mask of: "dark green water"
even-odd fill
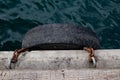
[[[21,42],[24,35],[28,30],[36,26],[41,24],[54,23],[74,23],[79,24],[85,27],[89,27],[90,28],[96,32],[100,40],[101,44],[101,48],[105,49],[109,49],[114,48],[112,49],[120,48],[120,0],[0,0],[0,50],[13,50],[21,47]]]

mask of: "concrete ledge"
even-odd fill
[[[45,70],[50,70],[67,69],[79,69],[84,68],[89,69],[87,68],[92,68],[92,66],[88,61],[88,53],[86,51],[78,50],[56,50],[51,51],[37,51],[27,52],[23,54],[19,57],[18,63],[16,65],[16,69],[32,69],[36,70],[34,69]],[[114,50],[97,50],[95,51],[95,55],[97,59],[97,64],[96,69],[120,69],[120,50],[116,50],[118,49]],[[4,52],[0,52],[0,68],[1,70],[6,69],[8,69],[13,52],[12,51],[8,52],[2,51]]]
[[[40,70],[18,70],[0,71],[0,80],[120,80],[120,69],[106,69],[108,70],[101,69],[97,70],[99,69],[95,70],[91,69],[91,70],[86,69],[83,69],[79,70],[46,70],[48,71],[44,70],[46,71]]]

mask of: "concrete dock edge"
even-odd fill
[[[11,56],[12,58],[13,51],[1,51],[0,54],[0,80],[120,80],[120,50],[118,49],[115,49],[111,50],[97,50],[96,49],[95,54],[97,61],[97,65],[95,69],[88,61],[88,54],[86,51],[80,50],[55,50],[49,51],[51,50],[45,51],[38,51],[26,52],[22,54],[19,58],[17,63],[15,69],[10,70],[9,67]]]

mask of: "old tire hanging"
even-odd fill
[[[83,47],[91,47],[95,49],[98,49],[100,47],[98,38],[95,33],[91,30],[84,27],[78,26],[80,25],[64,24],[48,24],[44,25],[41,25],[30,30],[26,33],[23,39],[22,44],[22,48],[27,48],[29,51],[34,50],[76,50],[83,49]]]

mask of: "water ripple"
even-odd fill
[[[120,0],[13,0],[15,1],[9,0],[0,0],[0,50],[13,50],[16,48],[20,48],[21,46],[21,41],[25,33],[30,29],[40,24],[53,23],[71,23],[80,24],[81,26],[88,27],[95,31],[100,39],[102,49],[103,48],[120,48],[120,27],[119,29],[120,23]]]

